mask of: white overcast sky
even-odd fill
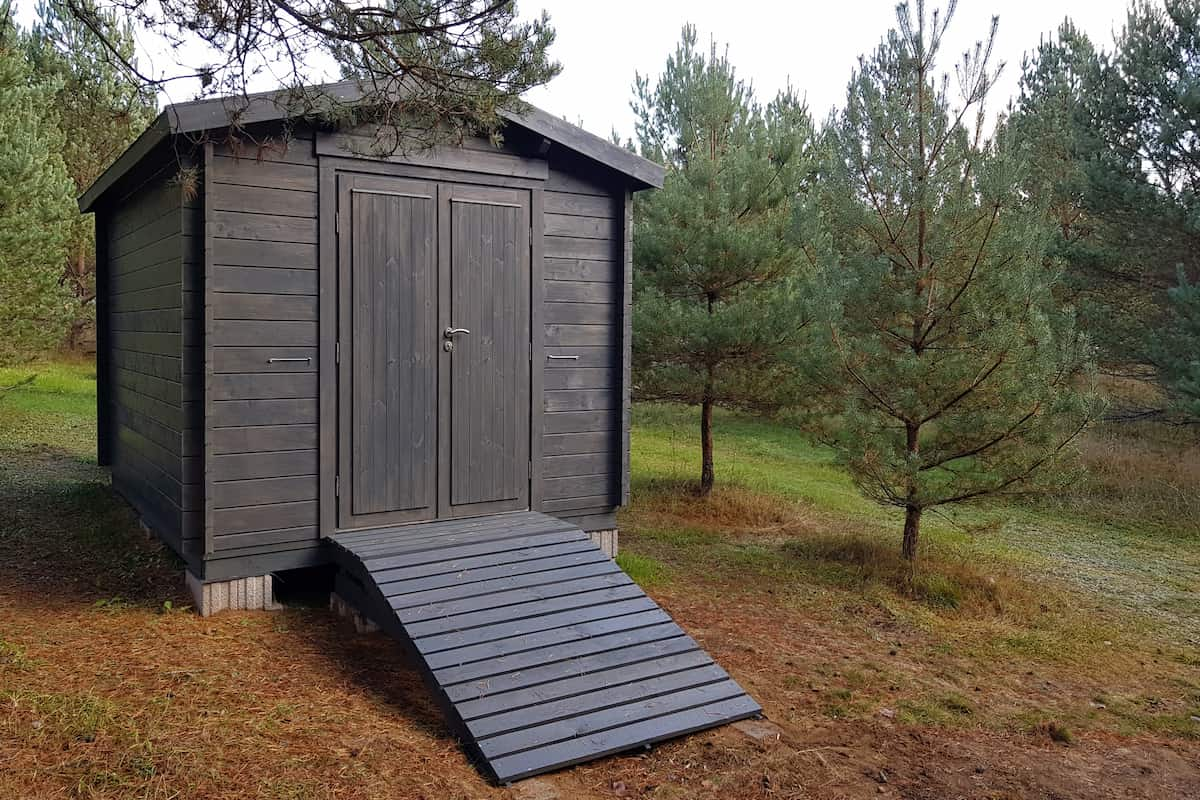
[[[629,105],[635,73],[656,76],[677,44],[684,22],[696,25],[701,45],[713,39],[724,48],[741,76],[752,83],[760,100],[768,100],[789,81],[805,97],[816,119],[823,119],[832,107],[843,105],[847,82],[859,55],[872,51],[895,21],[895,0],[840,0],[773,2],[766,0],[636,0],[517,0],[521,16],[531,17],[545,7],[558,34],[551,53],[564,66],[561,74],[549,84],[527,93],[528,101],[606,138],[615,128],[624,140],[633,134],[633,119]],[[1128,0],[960,0],[944,49],[943,69],[950,72],[962,52],[987,35],[992,15],[1001,17],[994,58],[1007,63],[990,105],[994,114],[1015,91],[1023,54],[1033,50],[1041,37],[1054,30],[1068,16],[1101,47],[1110,48],[1114,34],[1124,23]],[[160,74],[172,72],[170,55],[149,36],[140,34],[141,64]],[[186,101],[196,89],[175,83],[161,102]],[[18,0],[18,18],[27,26],[32,18],[34,0]],[[270,76],[261,76],[251,88],[272,89]],[[929,7],[945,4],[929,0]]]
[[[523,15],[544,6],[559,34],[551,52],[564,68],[554,81],[527,94],[528,101],[606,138],[614,127],[624,139],[633,133],[633,118],[629,105],[635,72],[657,76],[678,41],[684,22],[696,25],[700,44],[715,39],[719,46],[728,45],[729,58],[741,76],[751,81],[760,99],[768,100],[789,81],[805,97],[814,116],[822,120],[831,107],[844,105],[846,85],[859,55],[872,51],[895,22],[895,0],[844,0],[765,2],[760,0],[669,2],[661,0],[610,0],[602,4],[569,0],[517,0]],[[994,112],[1015,92],[1023,54],[1033,50],[1043,34],[1053,31],[1068,16],[1099,45],[1107,49],[1126,18],[1127,0],[960,0],[945,45],[942,67],[950,72],[963,51],[987,35],[993,14],[1000,17],[994,57],[1007,63],[991,104]],[[929,0],[929,7],[945,5]]]

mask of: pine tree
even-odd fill
[[[64,144],[50,108],[56,86],[38,79],[28,65],[7,3],[0,6],[0,318],[4,323],[4,335],[0,337],[0,363],[6,363],[60,344],[72,315],[72,297],[59,283],[66,254],[67,228],[75,210],[71,183],[60,154]]]
[[[42,0],[37,9],[38,20],[28,36],[27,48],[33,72],[56,85],[52,105],[64,137],[62,155],[76,195],[82,194],[146,127],[157,112],[153,93],[139,86],[119,66],[102,40],[67,9],[66,0]],[[95,293],[94,230],[92,215],[75,214],[71,221],[67,254],[60,280],[71,289],[78,303],[68,344],[75,345],[92,318]],[[133,32],[129,24],[118,19],[114,12],[95,8],[93,0],[78,0],[102,27],[111,45],[119,49],[120,57],[135,64]]]
[[[997,71],[989,65],[994,30],[957,65],[960,93],[953,103],[949,78],[936,76],[938,52],[955,7],[928,15],[920,2],[898,6],[898,24],[872,56],[862,59],[850,83],[846,107],[827,129],[827,155],[820,180],[801,214],[815,271],[809,303],[816,321],[809,361],[814,383],[824,388],[837,424],[830,438],[861,491],[873,500],[905,510],[902,553],[910,561],[917,555],[923,513],[930,508],[1035,489],[1039,481],[1051,479],[1069,444],[1098,411],[1092,395],[1077,388],[1088,350],[1052,294],[1058,277],[1047,265],[1046,209],[1032,203],[1022,189],[1024,152],[1003,125],[991,140],[983,138],[984,104]]]
[[[654,88],[640,75],[636,85],[637,139],[643,154],[668,166],[664,187],[635,205],[634,262],[635,267],[634,342],[635,388],[640,398],[676,401],[700,406],[702,455],[700,493],[708,494],[715,480],[712,435],[714,406],[767,410],[781,403],[778,375],[798,341],[801,324],[796,312],[796,274],[800,253],[789,234],[792,198],[808,167],[812,125],[804,105],[788,90],[763,109],[729,63],[713,46],[707,56],[696,48],[696,29],[686,26],[681,41]]]

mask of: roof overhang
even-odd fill
[[[214,98],[169,105],[150,125],[95,181],[78,199],[80,210],[85,213],[91,210],[102,195],[126,174],[159,144],[172,135],[190,134],[227,127],[232,124],[245,125],[286,119],[296,107],[299,100],[316,115],[321,101],[331,104],[354,103],[362,99],[365,93],[356,80],[309,88],[303,98],[288,89],[229,98]],[[500,110],[500,115],[506,121],[600,164],[626,177],[634,190],[662,187],[665,172],[663,167],[634,153],[526,103],[523,111]]]

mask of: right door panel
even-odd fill
[[[530,345],[529,220],[528,192],[480,187],[442,186],[441,256],[447,327],[467,331],[447,335],[453,346],[445,376],[450,406],[442,417],[443,433],[441,515],[460,516],[528,508],[529,486]]]

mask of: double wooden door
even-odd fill
[[[527,509],[529,502],[530,391],[530,213],[528,191],[352,174],[338,174],[338,528],[352,528]]]

